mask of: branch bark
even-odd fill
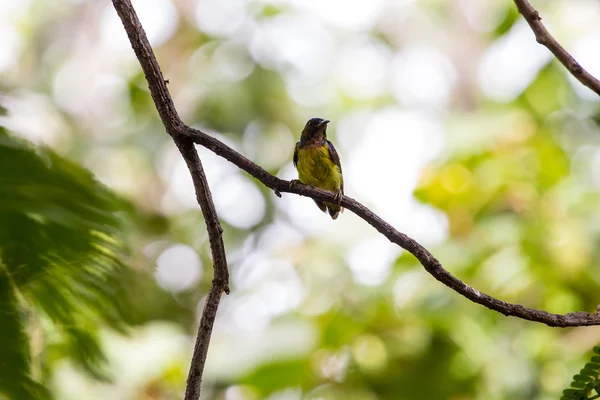
[[[150,88],[155,105],[167,132],[172,138],[179,150],[190,172],[194,186],[198,203],[202,211],[207,229],[213,262],[214,275],[204,307],[196,339],[186,387],[185,400],[198,400],[200,395],[202,376],[211,336],[222,292],[229,294],[229,275],[224,244],[222,237],[223,231],[214,204],[208,183],[199,157],[193,142],[184,134],[187,128],[181,120],[176,110],[169,92],[166,83],[149,42],[130,0],[113,0],[113,4],[124,26],[135,53],[139,60]]]
[[[536,41],[549,49],[554,55],[567,69],[575,78],[597,94],[600,95],[600,81],[584,69],[553,37],[544,26],[538,11],[530,4],[528,0],[514,0],[517,8],[531,28],[535,35]]]
[[[198,202],[202,210],[207,228],[214,268],[214,277],[204,306],[195,344],[186,387],[185,400],[199,400],[203,372],[213,327],[217,312],[222,292],[229,294],[228,280],[229,276],[225,251],[222,235],[223,231],[217,215],[212,197],[200,159],[192,141],[185,139],[176,139],[175,142],[189,169],[194,185]]]
[[[227,291],[227,267],[221,235],[222,230],[217,218],[200,161],[192,143],[201,145],[239,167],[271,189],[281,198],[281,192],[288,192],[322,201],[336,202],[335,193],[301,184],[291,186],[289,181],[278,178],[222,142],[200,130],[186,126],[179,118],[156,59],[141,25],[129,0],[112,0],[122,21],[145,75],[158,112],[168,133],[172,136],[187,164],[194,181],[199,202],[202,208],[211,240],[211,249],[215,266],[215,278],[205,306],[189,378],[186,399],[197,399],[204,361],[221,291]],[[347,196],[343,196],[341,204],[368,223],[392,242],[412,253],[428,272],[440,282],[470,300],[502,314],[557,327],[600,325],[600,313],[578,312],[555,314],[501,301],[468,285],[448,272],[432,254],[415,240],[400,232],[359,202]],[[541,41],[547,41],[548,35],[538,17],[531,24],[538,30],[542,27]],[[580,67],[582,72],[578,75],[594,79],[590,84],[583,83],[590,87],[600,87],[596,80]],[[518,6],[529,5],[525,0],[515,0]],[[522,8],[527,12],[528,23],[532,16],[527,8]],[[558,44],[552,39],[551,51]]]

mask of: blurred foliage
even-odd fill
[[[120,224],[118,213],[125,210],[125,203],[94,181],[91,174],[45,148],[35,148],[1,130],[0,135],[0,241],[4,302],[7,306],[0,325],[15,328],[3,342],[16,353],[1,360],[5,370],[0,374],[15,387],[5,386],[1,389],[16,398],[38,398],[29,388],[30,351],[27,346],[20,307],[39,310],[58,327],[68,354],[83,365],[88,371],[101,376],[99,365],[104,358],[96,337],[97,322],[103,321],[116,328],[123,328],[124,315],[114,306],[112,299],[122,280],[124,270],[122,245],[113,237],[119,232]]]
[[[597,309],[600,284],[600,178],[600,104],[547,55],[509,0],[452,0],[317,2],[240,0],[236,2],[160,0],[135,3],[183,120],[210,132],[271,172],[286,179],[296,177],[291,164],[293,146],[306,119],[317,116],[332,120],[329,135],[341,154],[348,193],[427,246],[450,272],[474,287],[503,300],[558,313]],[[29,2],[5,2],[22,13],[0,21],[0,31],[14,29],[22,46],[7,67],[1,56],[2,100],[10,112],[2,121],[15,136],[0,135],[0,303],[0,386],[12,398],[106,399],[181,399],[202,300],[212,278],[210,249],[187,169],[161,124],[138,64],[110,2],[33,0]],[[380,399],[401,400],[555,400],[584,361],[587,350],[600,341],[597,326],[560,330],[503,316],[469,302],[430,277],[412,256],[395,248],[347,211],[334,224],[307,199],[288,196],[278,199],[270,191],[206,149],[199,149],[221,219],[231,272],[231,295],[222,299],[203,379],[204,398],[218,400]],[[541,15],[569,49],[585,49],[595,34],[600,11],[595,0],[539,3]],[[34,147],[14,136],[50,145]]]
[[[98,183],[89,172],[59,156],[48,148],[33,146],[8,134],[5,130],[0,129],[0,252],[1,256],[0,293],[2,297],[0,319],[3,346],[0,356],[0,392],[14,399],[39,399],[48,397],[48,393],[30,377],[32,352],[28,344],[26,326],[38,326],[46,319],[52,322],[54,328],[50,331],[36,329],[30,333],[34,342],[44,341],[46,347],[41,354],[36,354],[37,370],[49,371],[51,363],[67,355],[97,378],[109,377],[103,367],[105,360],[98,338],[98,329],[104,325],[123,332],[127,325],[146,320],[138,299],[130,297],[136,292],[129,284],[136,278],[137,285],[143,285],[144,278],[124,265],[127,259],[123,241],[124,215],[131,212],[131,206]],[[141,293],[148,293],[152,286],[146,284]],[[40,380],[45,380],[48,376],[36,376]]]

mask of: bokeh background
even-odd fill
[[[291,162],[294,145],[307,118],[330,118],[329,136],[341,155],[347,193],[429,248],[454,275],[480,290],[504,300],[557,313],[595,310],[600,301],[600,136],[600,98],[572,78],[536,40],[510,0],[138,0],[133,2],[157,56],[183,121],[209,132],[282,179],[297,177]],[[205,149],[199,148],[222,224],[231,273],[231,295],[223,297],[214,330],[203,382],[203,399],[244,400],[349,399],[450,400],[557,399],[600,338],[600,328],[559,329],[505,317],[466,300],[430,277],[412,256],[393,245],[348,210],[334,222],[308,199],[286,194],[280,199],[248,175]],[[13,135],[50,148],[59,155],[90,170],[97,179],[129,203],[122,230],[113,234],[130,249],[119,256],[129,271],[126,279],[104,282],[100,290],[121,289],[100,303],[109,308],[126,296],[132,312],[121,321],[79,318],[71,323],[81,331],[96,330],[91,340],[106,357],[78,353],[84,340],[68,346],[70,324],[53,324],[51,309],[20,299],[31,347],[31,374],[59,399],[181,399],[199,317],[212,274],[207,235],[187,168],[160,122],[139,66],[111,2],[94,0],[4,0],[0,2],[0,100],[7,111],[0,121]],[[534,1],[550,31],[591,73],[600,76],[600,4],[597,0]],[[71,279],[67,272],[52,279],[58,290]]]

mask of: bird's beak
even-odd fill
[[[323,120],[319,125],[319,127],[322,127],[327,125],[330,121],[328,120]]]

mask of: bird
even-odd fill
[[[343,210],[341,202],[344,191],[344,185],[340,158],[332,142],[328,140],[326,131],[329,120],[318,118],[310,118],[301,133],[300,141],[296,143],[293,158],[293,163],[298,172],[299,181],[304,184],[331,191],[336,192],[336,203],[314,200],[321,211],[328,212],[334,221]],[[298,181],[292,181],[292,185]]]

